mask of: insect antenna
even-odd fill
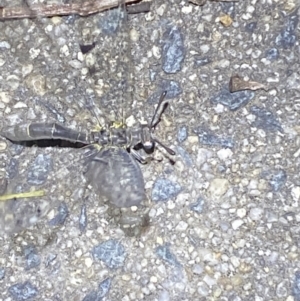
[[[162,115],[168,105],[169,102],[165,97],[167,93],[167,91],[164,91],[161,95],[159,101],[159,102],[156,108],[150,124],[150,128],[152,129],[156,128],[155,127],[160,121]]]
[[[159,101],[159,102],[156,108],[150,124],[151,136],[154,142],[155,142],[165,149],[170,155],[175,155],[175,152],[170,148],[160,141],[154,136],[153,137],[153,132],[155,127],[160,121],[161,117],[169,103],[167,99],[165,99],[165,97],[167,93],[167,91],[164,91],[161,95]]]

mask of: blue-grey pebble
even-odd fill
[[[0,177],[0,195],[1,195],[5,194],[7,187],[8,182],[6,178],[2,177]]]
[[[17,159],[13,158],[12,157],[8,164],[7,169],[6,168],[7,174],[9,179],[13,179],[18,173],[19,167],[19,163]]]
[[[168,244],[164,244],[166,245],[158,246],[156,249],[156,253],[158,257],[159,257],[166,262],[171,265],[177,267],[181,267],[181,265],[174,254],[170,251],[170,248]]]
[[[181,157],[186,166],[190,167],[194,165],[193,160],[188,152],[183,148],[179,146],[177,146],[177,152]]]
[[[58,213],[48,222],[49,225],[55,227],[53,226],[63,225],[68,215],[69,211],[66,203],[64,202],[63,202],[59,205],[58,209]]]
[[[81,208],[81,210],[79,218],[79,228],[81,232],[84,232],[87,226],[87,219],[86,204],[83,204]]]
[[[249,111],[256,116],[255,120],[252,124],[253,126],[264,130],[268,132],[275,132],[277,131],[284,132],[280,123],[272,112],[264,108],[256,106],[252,106]]]
[[[273,171],[269,180],[269,183],[272,188],[273,191],[276,192],[282,189],[285,184],[287,179],[287,175],[285,170],[281,169],[279,170]]]
[[[150,81],[153,81],[151,82],[155,81],[155,80],[157,76],[157,71],[150,69],[149,71],[149,75]]]
[[[201,197],[199,197],[196,202],[191,204],[190,207],[191,210],[199,214],[201,214],[203,211],[205,203],[205,200]]]
[[[157,104],[163,92],[167,91],[165,98],[166,99],[171,99],[175,98],[181,94],[182,93],[182,89],[179,82],[172,80],[170,80],[162,79],[159,84],[159,90],[155,91],[147,100],[148,103],[151,104]]]
[[[123,266],[126,257],[126,253],[124,248],[122,244],[117,240],[113,239],[111,239],[100,244],[92,249],[92,254],[94,258],[95,259],[103,261],[109,268],[114,269],[118,268]]]
[[[52,169],[53,161],[52,163],[52,158],[48,155],[43,154],[39,154],[32,163],[28,170],[27,179],[28,183],[32,185],[40,185],[46,182],[49,173]]]
[[[177,139],[179,143],[182,143],[187,139],[188,135],[188,127],[184,125],[183,125],[179,127],[177,133]]]
[[[50,253],[46,258],[45,262],[45,266],[48,267],[50,264],[51,263],[57,258],[57,254]]]
[[[271,48],[267,50],[265,55],[268,60],[270,61],[274,61],[278,59],[279,57],[279,52],[277,48]]]
[[[243,91],[239,91],[232,93],[227,89],[224,88],[224,89],[220,91],[217,95],[212,97],[210,101],[214,104],[222,104],[227,107],[232,111],[235,111],[245,106],[255,97],[255,93],[252,91],[247,91],[249,90]]]
[[[185,56],[185,50],[183,36],[180,30],[177,26],[167,28],[163,35],[162,59],[162,66],[163,70],[167,73],[175,73],[181,70],[181,66],[184,60]]]
[[[298,25],[299,19],[298,15],[296,10],[294,13],[287,17],[286,23],[285,26],[280,33],[275,39],[275,43],[278,47],[282,47],[284,49],[288,49],[294,46],[297,40],[297,35],[296,30]]]
[[[10,286],[8,290],[13,299],[17,301],[21,301],[32,300],[36,297],[38,293],[38,289],[34,286],[28,281],[27,281],[23,283],[18,283],[11,286]]]
[[[233,148],[235,144],[233,139],[229,137],[221,137],[214,133],[212,131],[202,127],[199,127],[194,129],[194,133],[198,135],[199,142],[201,145],[218,146],[224,148]]]
[[[23,252],[24,252],[26,263],[26,270],[28,270],[39,266],[41,262],[41,258],[36,249],[35,246],[30,245],[25,247]]]
[[[235,3],[233,2],[220,2],[220,6],[222,10],[225,14],[230,15],[233,19],[235,16]]]
[[[111,278],[107,278],[101,282],[98,287],[98,290],[99,294],[102,298],[107,295],[111,287],[112,280]]]
[[[300,271],[296,271],[292,287],[292,294],[294,297],[295,298],[294,301],[300,301]]]
[[[119,9],[111,9],[113,10],[109,10],[107,14],[106,14],[101,18],[99,18],[99,22],[98,25],[101,30],[102,30],[103,34],[108,35],[112,35],[116,34],[119,30],[120,20],[121,16],[120,11]]]
[[[10,151],[12,156],[15,156],[20,155],[25,148],[25,146],[21,144],[11,144],[10,147]]]
[[[94,290],[90,292],[81,300],[84,301],[101,301],[102,299],[102,297],[98,296],[98,292]]]
[[[87,294],[82,301],[100,301],[106,296],[110,289],[111,285],[111,278],[108,278],[106,279],[100,283],[97,290],[94,290]]]
[[[0,281],[4,279],[5,275],[5,269],[1,267],[0,270]]]
[[[152,200],[156,202],[162,201],[166,201],[177,196],[181,191],[182,190],[181,186],[177,183],[164,178],[158,178],[155,182],[152,191]]]

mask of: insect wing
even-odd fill
[[[21,19],[0,21],[0,38],[1,44],[0,59],[1,63],[0,100],[0,133],[3,128],[12,127],[25,123],[60,123],[75,130],[88,131],[96,123],[89,106],[89,90],[94,90],[87,79],[91,76],[85,70],[85,65],[81,53],[77,32],[100,32],[98,25],[99,15],[83,18],[86,24],[83,28],[79,28],[81,18],[72,16],[64,17]],[[4,193],[9,194],[21,193],[38,190],[44,190],[46,196],[0,202],[0,228],[5,232],[14,232],[32,225],[42,216],[46,215],[48,211],[62,201],[76,194],[82,181],[82,173],[79,150],[57,147],[64,146],[64,142],[57,144],[58,141],[40,141],[37,147],[25,147],[20,139],[15,143],[10,143],[5,137],[0,137],[0,178],[6,178],[8,183]],[[5,5],[30,8],[38,2],[32,0],[22,1],[8,1],[4,3],[0,0],[1,4]],[[78,171],[76,175],[72,174],[74,170]]]
[[[84,61],[89,71],[89,79],[87,79],[94,88],[93,92],[90,96],[94,103],[97,111],[97,115],[105,116],[106,121],[124,123],[130,112],[133,100],[133,65],[131,53],[131,45],[129,35],[129,27],[127,19],[127,14],[125,4],[120,4],[118,8],[112,9],[101,14],[97,18],[98,31],[90,31],[89,34],[83,34],[78,38],[81,42],[81,50],[83,46],[92,45],[96,45],[88,53],[84,54]],[[83,18],[80,22],[86,22]]]
[[[98,195],[107,198],[110,202],[118,207],[127,207],[140,205],[142,201],[146,200],[143,175],[138,164],[125,149],[110,147],[102,150],[95,156],[91,160],[88,164],[88,168],[86,173],[86,177],[88,181],[92,186],[94,190]]]

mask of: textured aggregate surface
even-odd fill
[[[141,167],[149,200],[142,208],[147,210],[151,222],[139,232],[129,232],[118,224],[115,217],[120,212],[111,207],[85,183],[80,149],[45,145],[28,147],[0,138],[0,192],[17,192],[43,188],[47,192],[44,198],[12,201],[0,205],[0,300],[122,300],[177,301],[182,300],[263,301],[274,300],[285,301],[300,300],[299,227],[300,180],[299,175],[300,140],[299,136],[300,88],[299,2],[295,0],[248,0],[222,3],[208,1],[200,7],[186,1],[154,0],[150,12],[130,15],[127,29],[131,39],[132,66],[134,77],[134,99],[126,109],[130,114],[128,121],[151,118],[160,94],[166,90],[170,104],[156,130],[157,135],[177,152],[173,159],[158,147],[154,154],[155,160]],[[96,112],[103,118],[103,107],[110,107],[108,98],[102,97],[108,89],[105,74],[113,75],[114,67],[105,61],[98,48],[84,55],[78,44],[96,41],[108,47],[100,34],[109,36],[115,29],[109,18],[116,13],[109,11],[85,18],[66,17],[32,20],[13,20],[0,22],[0,127],[17,124],[21,119],[60,122],[73,128],[90,129],[93,125],[93,116],[85,105],[95,89]],[[232,74],[267,85],[268,90],[229,92],[228,84]],[[129,212],[121,212],[128,223],[136,220],[136,207]],[[126,104],[113,98],[111,106]],[[4,227],[17,233],[3,232]],[[8,2],[0,1],[0,7]]]

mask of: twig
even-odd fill
[[[151,2],[150,1],[146,1],[138,4],[132,5],[130,5],[126,7],[128,15],[129,14],[134,14],[141,13],[145,13],[150,11]]]
[[[11,19],[31,18],[42,17],[48,17],[57,16],[70,15],[74,14],[82,16],[86,16],[106,10],[115,7],[119,5],[119,0],[89,0],[78,3],[45,5],[33,5],[29,7],[24,6],[14,7],[0,7],[0,20]],[[126,3],[130,3],[137,2],[137,0],[125,0]]]
[[[43,190],[39,190],[35,191],[22,193],[10,194],[0,196],[0,202],[2,202],[14,199],[23,198],[28,198],[44,196],[45,195],[45,191]]]

